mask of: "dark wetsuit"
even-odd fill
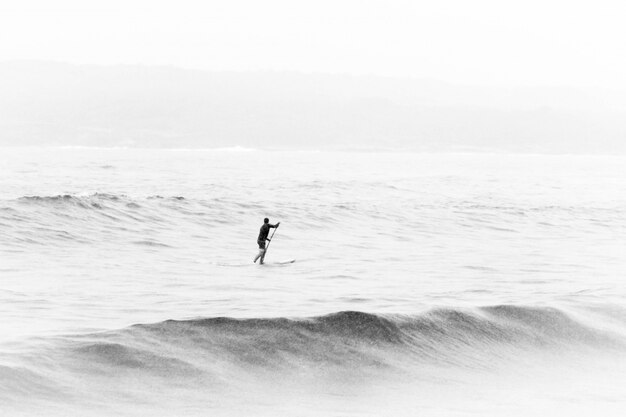
[[[265,223],[261,226],[259,235],[257,241],[258,244],[260,249],[265,249],[266,242],[269,232],[270,228],[275,228],[276,226],[277,225],[272,225],[268,223]]]

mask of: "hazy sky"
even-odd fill
[[[280,0],[253,1],[245,0],[212,1],[112,0],[93,2],[82,0],[0,0],[0,60],[38,59],[97,64],[161,64],[215,70],[293,70],[321,72],[410,76],[473,84],[541,84],[579,86],[626,87],[626,1],[529,0],[522,1],[484,0],[405,1],[325,0],[308,1]]]

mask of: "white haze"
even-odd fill
[[[125,64],[170,65],[197,69],[251,71],[258,70],[287,70],[432,78],[456,83],[500,85],[558,85],[613,88],[626,88],[626,55],[620,52],[625,49],[626,35],[623,18],[626,14],[626,5],[619,1],[597,1],[533,0],[522,2],[444,0],[440,1],[360,1],[354,0],[303,2],[280,0],[263,1],[239,0],[224,2],[209,1],[115,0],[104,2],[26,0],[18,2],[4,2],[0,7],[0,60],[39,59],[88,64]]]
[[[0,146],[70,146],[208,148],[240,146],[260,149],[371,150],[529,152],[538,153],[623,153],[626,149],[626,124],[624,98],[598,93],[585,93],[577,88],[475,87],[415,79],[267,71],[246,73],[187,70],[168,67],[126,66],[91,66],[22,61],[0,64]]]
[[[203,148],[240,146],[267,149],[383,149],[429,151],[494,151],[554,153],[623,153],[626,148],[626,54],[626,30],[622,22],[626,7],[622,2],[530,1],[518,4],[494,1],[384,1],[253,2],[240,0],[225,2],[108,1],[99,3],[64,0],[53,2],[31,0],[0,4],[0,146],[44,145]]]

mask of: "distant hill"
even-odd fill
[[[235,146],[272,149],[402,149],[435,151],[484,150],[534,152],[597,152],[610,153],[626,151],[626,107],[617,93],[612,97],[600,92],[592,95],[564,88],[503,89],[457,86],[435,81],[361,76],[310,74],[290,72],[212,72],[163,67],[126,66],[81,66],[49,62],[0,62],[0,146],[53,145],[208,148]]]

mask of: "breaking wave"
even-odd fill
[[[301,401],[319,400],[331,403],[337,392],[362,392],[365,397],[369,386],[395,387],[400,390],[413,389],[428,391],[439,384],[470,387],[490,376],[494,378],[501,374],[529,375],[532,381],[538,374],[558,378],[563,369],[575,369],[584,376],[605,375],[607,365],[598,366],[598,357],[605,357],[610,366],[626,353],[624,326],[612,330],[587,324],[558,308],[498,305],[471,309],[438,308],[418,315],[383,315],[354,311],[346,311],[310,318],[259,318],[241,319],[222,317],[173,320],[135,325],[117,330],[36,339],[13,355],[0,352],[0,397],[7,410],[36,416],[47,412],[50,403],[60,405],[57,415],[203,415],[231,410],[241,401],[259,407],[271,405],[262,415],[275,415],[277,409],[296,392]],[[429,399],[422,396],[416,398],[416,405]]]
[[[338,369],[360,371],[385,370],[405,372],[430,367],[457,367],[461,369],[487,369],[519,360],[521,354],[527,355],[539,352],[560,355],[567,352],[591,351],[626,352],[623,334],[595,328],[578,321],[559,309],[501,305],[468,310],[456,309],[435,309],[417,316],[381,315],[352,311],[344,311],[324,316],[300,319],[278,318],[239,319],[223,317],[165,321],[151,324],[138,324],[119,330],[54,338],[46,342],[25,369],[51,376],[51,370],[63,369],[85,378],[98,375],[119,376],[120,372],[129,371],[164,377],[201,378],[208,382],[219,376],[226,377],[225,370],[235,373],[253,373],[260,370]],[[24,370],[2,367],[0,371],[3,380],[17,378],[21,380]]]

